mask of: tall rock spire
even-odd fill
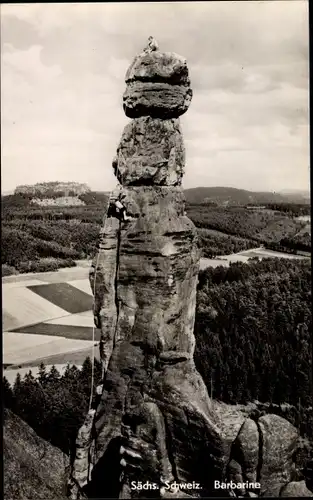
[[[123,223],[113,217],[106,220],[99,251],[91,272],[91,283],[95,290],[95,319],[101,330],[106,374],[101,397],[94,420],[94,439],[87,471],[85,462],[85,480],[80,473],[80,483],[97,497],[103,498],[113,477],[99,464],[116,461],[118,495],[141,496],[130,489],[130,480],[153,481],[161,487],[165,480],[191,481],[198,479],[202,484],[200,463],[206,464],[204,476],[220,477],[223,469],[223,445],[215,420],[206,388],[194,365],[193,356],[195,342],[193,333],[200,254],[197,243],[197,232],[192,222],[186,217],[181,182],[185,165],[185,153],[179,118],[188,109],[192,95],[186,60],[177,54],[158,51],[154,40],[149,40],[148,50],[136,57],[126,74],[126,89],[123,98],[124,113],[133,119],[125,128],[113,163],[114,173],[123,186],[124,202],[132,222]],[[128,463],[136,458],[141,464],[138,469]],[[205,441],[210,442],[211,453],[205,451]],[[141,450],[137,458],[135,442]]]
[[[123,97],[124,112],[132,120],[124,129],[113,163],[114,173],[122,185],[125,206],[131,219],[126,222],[108,216],[102,229],[100,246],[90,273],[91,287],[95,290],[94,305],[95,324],[101,329],[101,356],[105,374],[102,391],[95,413],[91,412],[79,434],[76,457],[72,473],[72,498],[147,498],[147,489],[133,489],[132,484],[149,481],[156,489],[149,492],[153,497],[168,496],[174,491],[166,487],[176,483],[193,485],[178,496],[218,496],[213,483],[225,479],[232,443],[240,429],[225,432],[218,418],[201,377],[197,371],[193,359],[195,341],[193,333],[200,254],[195,226],[185,214],[184,199],[181,183],[185,166],[185,154],[179,116],[187,111],[192,97],[186,60],[180,55],[158,51],[154,40],[150,40],[148,48],[134,59],[126,75],[126,90]],[[244,432],[236,446],[241,447],[246,438]],[[252,423],[244,428],[257,433]],[[250,454],[255,451],[252,443],[247,449]],[[258,440],[255,448],[258,455]]]

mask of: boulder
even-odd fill
[[[187,64],[184,58],[174,53],[166,53],[156,50],[150,53],[144,52],[137,56],[127,71],[125,80],[127,85],[123,98],[123,106],[126,115],[131,118],[135,118],[148,115],[154,118],[160,118],[165,119],[176,118],[186,112],[190,104],[192,97],[192,91],[190,87],[190,83]]]
[[[242,469],[243,480],[250,482],[257,482],[257,471],[259,463],[259,433],[257,425],[252,419],[246,419],[240,430],[238,436],[233,445],[233,451],[234,455],[241,465]]]
[[[295,468],[293,457],[298,445],[298,431],[292,424],[283,418],[274,414],[267,414],[258,419],[258,426],[260,434],[261,456],[260,473],[261,495],[266,496],[279,496],[279,492],[283,485],[292,481]]]
[[[304,480],[300,481],[293,481],[289,483],[281,489],[280,496],[283,497],[290,497],[294,498],[305,497],[313,497],[313,494],[307,487]]]
[[[190,82],[188,74],[188,68],[186,59],[178,54],[171,52],[162,52],[158,50],[148,53],[144,52],[136,56],[126,73],[125,80],[127,84],[136,81],[152,81],[157,82],[159,81],[173,85],[182,85],[189,86]]]
[[[232,459],[228,465],[228,480],[238,484],[241,483],[241,485],[244,481],[243,482],[242,468],[241,466],[236,460]],[[236,491],[236,496],[245,496],[246,492],[244,488],[237,488]]]

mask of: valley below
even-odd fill
[[[88,275],[91,264],[91,259],[76,260],[76,268],[63,268],[53,272],[29,273],[7,276],[2,278],[3,303],[3,361],[5,368],[5,374],[9,381],[13,383],[17,373],[25,374],[30,366],[34,370],[42,360],[50,367],[53,363],[63,372],[67,363],[81,365],[86,356],[92,353],[92,330],[93,326],[92,303],[92,293],[89,282]],[[200,270],[210,267],[228,267],[233,263],[247,263],[252,259],[264,259],[268,258],[306,260],[310,257],[274,251],[265,248],[262,246],[229,255],[221,255],[211,259],[203,257],[200,260]],[[71,303],[76,304],[81,299],[81,308],[85,310],[72,314],[67,309],[71,307],[69,301],[66,306],[67,310],[59,309],[54,300],[63,300],[60,295],[63,291],[64,286],[69,286],[68,293]],[[38,286],[46,287],[48,293],[43,296],[33,293]],[[99,356],[97,347],[94,355]],[[20,303],[23,299],[22,309]]]
[[[196,341],[194,359],[217,411],[235,418],[255,412],[274,413],[285,418],[295,426],[301,435],[301,448],[297,463],[300,470],[313,454],[311,438],[313,432],[311,362],[312,332],[311,301],[311,231],[310,208],[307,204],[295,204],[276,201],[260,206],[227,203],[221,199],[195,203],[187,197],[186,212],[196,227],[201,254],[194,333]],[[36,205],[27,193],[4,197],[2,219],[3,369],[6,405],[35,429],[38,434],[68,454],[88,409],[91,378],[91,358],[95,358],[95,382],[100,383],[99,341],[101,333],[94,327],[92,291],[88,279],[89,269],[99,241],[99,234],[108,195],[89,191],[78,196],[82,203],[56,205],[46,201],[51,194],[44,192],[44,204]],[[59,431],[50,434],[51,424]]]

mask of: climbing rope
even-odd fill
[[[91,410],[92,402],[93,398],[94,380],[94,358],[95,336],[95,325],[93,321],[92,334],[92,349],[91,372],[91,386],[88,412],[92,411]],[[106,209],[104,213],[104,216],[102,224],[103,229],[103,233],[105,233],[105,225],[107,221],[108,217],[108,212],[113,196],[113,194],[117,189],[122,190],[122,185],[118,183],[114,191],[113,190],[108,198]],[[97,256],[94,274],[94,278],[93,295],[95,302],[96,284],[96,278],[99,260],[100,254],[100,242],[99,244],[99,248]],[[102,369],[102,379],[104,374]]]

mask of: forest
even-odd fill
[[[311,287],[311,264],[308,260],[276,259],[254,259],[247,263],[231,263],[230,267],[208,268],[200,272],[199,279],[195,328],[196,344],[196,363],[208,387],[212,384],[215,397],[229,403],[242,402],[255,400],[277,403],[288,403],[292,405],[306,407],[312,406],[312,342]]]
[[[48,372],[43,362],[39,368],[39,375],[37,379],[32,375],[31,370],[22,380],[18,373],[12,389],[6,378],[3,379],[3,398],[4,406],[10,409],[30,425],[38,435],[69,455],[73,454],[77,433],[84,420],[88,410],[91,384],[91,359],[87,357],[81,369],[68,365],[62,377],[53,365]],[[95,358],[95,384],[99,383],[101,375],[100,362]]]
[[[2,197],[2,252],[1,259],[3,276],[16,273],[50,271],[63,267],[76,266],[75,260],[92,258],[96,250],[102,221],[108,198],[105,193],[87,192],[78,196],[86,205],[69,207],[39,207],[32,203],[31,194],[18,194]],[[226,255],[239,252],[263,244],[272,249],[288,252],[311,251],[311,236],[306,222],[297,220],[300,215],[308,215],[309,205],[282,204],[268,205],[265,210],[251,210],[247,207],[222,207],[215,204],[202,204],[194,205],[186,203],[187,214],[198,228],[199,242],[203,257],[213,258],[219,255]]]
[[[305,250],[310,251],[311,247],[311,239],[310,232],[303,231],[308,223],[296,219],[307,210],[307,206],[302,207],[298,205],[294,210],[286,211],[286,205],[282,205],[282,210],[277,210],[278,206],[275,204],[275,210],[267,208],[259,210],[251,210],[246,207],[208,207],[205,205],[189,205],[186,209],[188,215],[197,227],[221,232],[231,236],[240,237],[258,244],[262,244],[266,245],[273,243],[283,251],[289,244],[293,245],[293,249]]]
[[[30,272],[53,271],[63,267],[71,267],[76,265],[75,260],[92,258],[97,246],[103,213],[107,200],[107,195],[87,192],[79,196],[86,206],[64,207],[39,207],[31,203],[31,194],[21,194],[2,197],[2,275],[9,275],[18,272]]]

